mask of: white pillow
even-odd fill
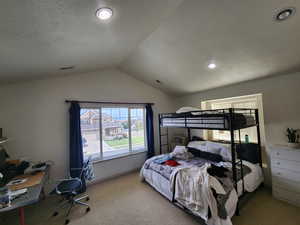
[[[186,152],[187,152],[187,150],[185,146],[175,146],[175,148],[173,150],[170,154],[171,156],[174,155],[175,156],[177,154],[182,154]]]
[[[222,147],[217,143],[209,141],[207,141],[206,144],[207,148],[207,152],[209,152],[215,154],[220,155],[221,149],[222,151]]]
[[[189,142],[188,147],[200,150],[205,152],[209,152],[215,154],[220,155],[221,147],[219,145],[215,145],[214,142],[206,141],[191,141],[193,142]]]
[[[231,156],[231,144],[227,144],[214,142],[208,141],[191,141],[190,143],[189,141],[188,147],[196,149],[203,151],[213,153],[222,156],[223,160],[226,161],[231,161],[232,157]]]
[[[231,156],[231,144],[219,143],[213,142],[209,142],[208,144],[208,148],[215,148],[219,149],[219,153],[216,153],[220,155],[221,155],[224,161],[231,161],[232,157]]]
[[[197,111],[201,110],[201,109],[194,107],[182,107],[175,112],[177,113],[184,113],[193,111]]]
[[[178,159],[187,160],[193,157],[193,155],[189,152],[188,152],[186,147],[184,146],[176,146],[172,152],[171,151],[170,156]]]
[[[187,147],[193,148],[196,149],[203,151],[207,151],[207,145],[206,143],[208,142],[204,141],[192,141],[190,142],[189,142]]]

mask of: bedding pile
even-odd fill
[[[174,200],[175,200],[198,216],[199,216],[207,222],[208,224],[219,225],[231,224],[231,221],[227,214],[225,207],[226,200],[227,200],[230,192],[234,190],[231,182],[229,181],[224,184],[230,184],[227,186],[222,185],[215,177],[211,176],[208,172],[208,168],[210,168],[210,164],[206,163],[201,167],[196,167],[186,168],[179,170],[176,176],[175,182],[171,181],[171,184],[175,184]],[[173,188],[173,185],[170,186]]]
[[[231,220],[236,208],[238,200],[238,195],[242,194],[244,189],[249,192],[254,191],[263,181],[263,175],[260,166],[243,160],[243,167],[237,163],[237,186],[238,194],[234,187],[231,158],[231,146],[227,144],[223,144],[207,141],[192,141],[186,146],[176,146],[171,153],[152,157],[145,162],[140,173],[142,179],[146,181],[159,192],[171,201],[178,205],[183,209],[187,209],[195,215],[200,217],[209,225],[232,225]]]
[[[173,194],[172,201],[176,201],[196,215],[199,216],[209,224],[220,225],[230,225],[231,223],[230,217],[225,209],[225,205],[229,198],[229,194],[234,195],[234,199],[238,199],[237,194],[233,186],[231,170],[222,166],[229,166],[228,163],[221,162],[217,163],[203,158],[192,157],[188,153],[188,149],[179,146],[174,153],[152,157],[146,161],[141,171],[141,175],[143,178],[143,170],[149,170],[154,171],[164,177],[170,184],[170,192]],[[164,163],[171,159],[179,163],[175,166],[169,166]],[[251,171],[250,167],[244,166],[244,176]],[[185,154],[188,154],[183,159],[176,158],[176,154],[180,157]]]

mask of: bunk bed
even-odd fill
[[[234,188],[238,194],[236,206],[234,211],[237,216],[239,213],[239,199],[243,197],[246,192],[245,187],[244,173],[243,169],[245,164],[252,167],[253,170],[257,172],[258,176],[262,176],[262,172],[261,143],[258,109],[240,108],[227,108],[229,109],[206,110],[193,111],[181,113],[167,113],[159,114],[159,126],[160,148],[160,154],[163,154],[163,148],[169,148],[168,128],[183,128],[187,130],[188,141],[192,141],[191,132],[192,129],[212,130],[218,130],[229,131],[231,139],[230,143],[231,149],[231,161],[232,177]],[[257,155],[257,165],[260,171],[253,165],[242,159],[242,157],[238,157],[237,149],[244,145],[241,140],[241,129],[249,128],[250,127],[256,127],[257,135],[256,153]],[[164,185],[158,182],[166,182],[164,181],[155,181],[155,179],[160,180],[159,175],[152,174],[147,176],[150,177],[156,176],[153,181],[148,182],[163,195],[189,213],[194,214],[190,210],[174,201],[175,190],[174,188],[173,193],[169,193],[169,190],[159,191]],[[235,132],[238,132],[238,137],[235,141]],[[150,172],[145,169],[145,173]],[[162,129],[166,129],[165,133]],[[166,141],[162,142],[164,138]]]

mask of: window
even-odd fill
[[[103,105],[95,107],[81,107],[81,130],[83,147],[84,157],[86,158],[91,157],[95,160],[107,159],[125,155],[143,151],[146,151],[145,117],[145,108],[141,106],[128,106]]]
[[[244,96],[231,98],[214,100],[208,101],[202,103],[202,108],[207,109],[213,109],[236,108],[258,108],[259,110],[260,123],[261,133],[263,137],[264,133],[264,132],[261,131],[264,130],[263,126],[262,109],[262,99],[261,94],[256,94],[258,95]],[[221,140],[230,141],[230,132],[228,131],[215,130],[211,131],[207,131],[206,133],[206,137],[210,139],[217,140]],[[256,127],[252,127],[243,129],[240,130],[241,136],[241,140],[245,142],[245,135],[249,135],[249,141],[252,142],[256,143],[257,141],[257,134]],[[238,132],[235,132],[235,140],[238,140]]]

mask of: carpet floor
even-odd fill
[[[149,185],[140,182],[138,173],[132,173],[102,183],[91,185],[88,189],[88,193],[91,198],[89,202],[92,211],[85,215],[85,207],[78,207],[74,208],[70,216],[70,224],[73,225],[198,225],[202,223],[198,220],[179,209],[155,191]],[[247,201],[242,207],[240,216],[234,216],[232,220],[234,225],[300,225],[300,208],[288,204],[274,199],[268,189],[264,188],[260,188]],[[53,225],[64,224],[64,209],[56,218],[51,216],[58,202],[58,198],[54,197],[50,197],[36,204],[25,208],[26,221],[26,225]],[[18,211],[9,212],[0,214],[0,225],[18,225]]]

